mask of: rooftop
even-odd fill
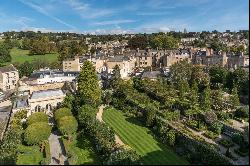
[[[0,67],[0,72],[5,73],[5,72],[18,71],[12,64],[11,65],[2,67]]]
[[[58,96],[64,95],[63,91],[60,89],[55,89],[57,90],[52,90],[38,91],[32,93],[31,99],[35,99],[44,98]]]
[[[129,59],[129,57],[125,56],[115,56],[113,57],[109,57],[108,60],[110,62],[117,62],[128,61]]]
[[[158,77],[160,74],[161,76],[161,72],[159,71],[147,71],[142,74],[142,78],[147,78],[154,79]]]

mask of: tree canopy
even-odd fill
[[[58,128],[61,133],[65,135],[70,136],[76,132],[77,130],[78,124],[76,119],[72,116],[65,116],[61,118],[60,118],[58,122]]]
[[[42,141],[47,140],[49,136],[51,133],[51,126],[46,122],[38,122],[30,125],[26,128],[24,135],[24,139],[27,144],[30,145],[40,144]]]
[[[30,125],[34,123],[41,122],[49,123],[48,122],[48,116],[43,112],[37,112],[32,114],[28,117],[27,122],[27,124]]]
[[[54,117],[57,122],[62,118],[66,116],[72,116],[72,113],[70,109],[68,108],[60,108],[56,110],[54,114]]]
[[[78,77],[77,82],[78,80],[78,91],[83,103],[85,104],[89,104],[94,106],[98,106],[100,104],[101,96],[101,90],[99,86],[99,83],[97,75],[94,67],[92,63],[88,61],[85,61],[81,69],[80,74]]]
[[[10,62],[11,60],[10,51],[9,50],[4,44],[0,44],[0,65],[1,63]]]

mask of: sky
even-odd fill
[[[164,32],[175,30],[176,31],[183,31],[185,27],[189,31],[210,31],[214,30],[223,31],[227,30],[236,31],[245,29],[249,29],[249,0],[1,0],[0,5],[0,32],[9,31],[25,31],[29,30],[47,32],[71,32],[96,34],[141,33]]]

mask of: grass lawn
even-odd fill
[[[133,148],[142,158],[142,163],[148,165],[159,165],[174,164],[181,165],[188,164],[188,162],[184,159],[178,156],[168,147],[159,142],[150,134],[151,132],[148,128],[144,127],[143,126],[138,120],[134,119],[128,118],[121,112],[113,108],[109,108],[111,109],[106,109],[104,112],[103,118],[105,122],[106,123],[114,129],[117,134],[125,144],[126,144]]]
[[[9,65],[8,64],[17,62],[20,63],[24,63],[26,61],[32,62],[32,61],[37,59],[41,60],[45,60],[51,63],[52,62],[58,61],[57,60],[58,53],[54,53],[42,55],[28,55],[29,51],[30,50],[22,50],[17,48],[13,48],[13,50],[12,48],[10,52],[12,59],[12,61],[11,62],[5,63],[5,65]]]

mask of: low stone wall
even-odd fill
[[[235,133],[245,134],[243,132],[245,131],[243,129],[241,130],[238,129],[233,127],[234,126],[227,125],[229,124],[222,123],[223,125],[222,132],[227,135],[230,136],[231,136]]]

